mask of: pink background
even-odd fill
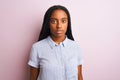
[[[73,34],[75,38],[75,39],[81,46],[84,58],[83,71],[84,80],[120,80],[120,0],[0,0],[0,80],[28,80],[29,74],[29,68],[27,64],[29,56],[30,49],[32,44],[37,41],[37,40],[41,27],[43,16],[45,12],[48,8],[49,7],[55,4],[60,4],[66,6],[69,10],[71,14],[72,20],[72,24]]]

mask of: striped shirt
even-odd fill
[[[40,68],[40,70],[37,80],[78,80],[78,65],[82,65],[83,61],[83,60],[80,48],[79,47],[76,42],[71,40],[66,37],[66,39],[62,42],[60,44],[56,44],[51,38],[49,35],[47,38],[37,42],[33,44],[32,48],[31,49],[30,58],[28,64],[33,67],[38,68]]]

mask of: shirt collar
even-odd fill
[[[47,38],[47,40],[49,44],[52,48],[56,46],[59,45],[55,43],[49,35]],[[65,40],[59,44],[60,45],[64,47],[67,46],[68,39],[66,35],[66,37]]]

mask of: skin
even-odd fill
[[[39,76],[39,68],[35,68],[31,66],[30,67],[30,80],[37,80],[38,74]]]
[[[54,42],[56,42],[58,44],[63,41],[64,41],[64,40],[66,36],[65,34],[67,30],[68,22],[68,18],[66,13],[62,10],[55,10],[52,14],[50,20],[50,29],[51,35],[50,35]],[[39,72],[39,68],[30,67],[30,80],[37,80],[37,79]],[[83,80],[82,75],[82,65],[79,65],[78,68],[78,80]]]
[[[51,37],[53,40],[54,41],[59,44],[61,42],[65,39],[65,34],[67,29],[68,23],[68,18],[66,13],[62,10],[56,10],[52,13],[50,21],[50,27]]]
[[[79,65],[78,68],[78,80],[83,80],[82,73],[82,65]]]

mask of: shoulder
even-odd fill
[[[76,48],[80,46],[77,42],[70,39],[68,39],[68,43],[67,41],[68,45],[76,47]]]
[[[43,48],[41,47],[47,46],[47,39],[43,39],[43,40],[36,42],[32,45],[32,47],[37,48]]]

